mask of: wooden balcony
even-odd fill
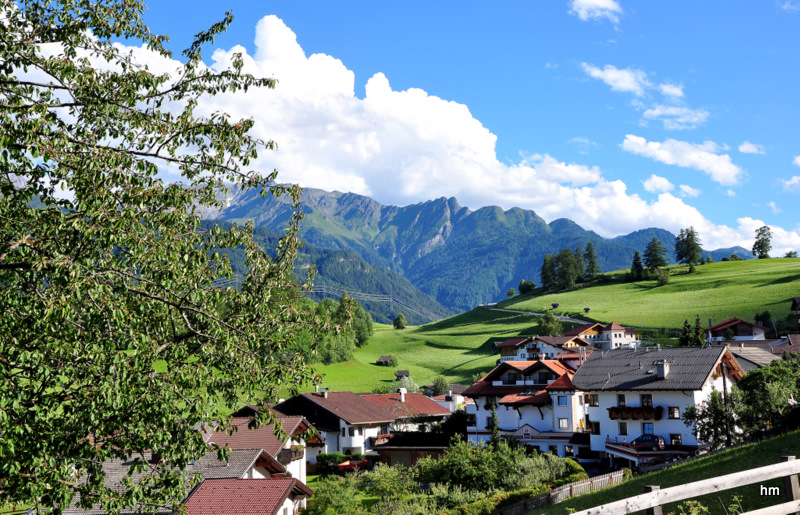
[[[661,405],[656,407],[614,407],[608,408],[609,416],[611,420],[662,420],[664,409]]]

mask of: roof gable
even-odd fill
[[[347,391],[311,393],[301,393],[301,397],[350,424],[376,424],[393,422],[396,418],[393,414],[371,403],[355,393]]]
[[[184,502],[187,515],[252,514],[276,513],[286,499],[291,498],[312,496],[311,490],[296,478],[271,478],[269,479],[222,479],[206,480],[197,487]]]
[[[420,393],[409,393],[405,394],[405,402],[401,402],[401,394],[397,393],[389,394],[362,394],[361,397],[373,404],[391,413],[398,418],[405,418],[417,416],[447,416],[451,414],[450,410],[443,407],[433,400]]]

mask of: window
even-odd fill
[[[526,427],[523,431],[523,439],[530,439],[531,435],[530,430],[527,428]]]
[[[358,427],[357,430],[357,434],[360,436],[364,435],[363,434],[363,429],[362,427]]]
[[[622,436],[626,436],[628,435],[627,426],[627,422],[619,422],[619,435]]]
[[[349,427],[349,436],[351,437],[355,436],[355,428],[353,427]]]
[[[643,407],[652,408],[653,406],[653,401],[652,394],[641,394],[641,406]]]
[[[618,407],[626,407],[626,401],[625,394],[618,394]]]
[[[668,418],[671,419],[680,419],[680,411],[679,407],[669,407],[668,410]]]
[[[566,445],[565,448],[565,457],[570,457],[574,456],[574,447],[570,445]]]
[[[589,398],[590,406],[594,407],[598,407],[599,405],[599,395],[597,394],[590,394]]]
[[[558,406],[567,406],[567,396],[558,396]]]
[[[643,423],[642,426],[642,434],[649,435],[655,434],[654,433],[654,424],[652,423]]]
[[[554,455],[558,456],[558,446],[556,445],[550,445],[549,448],[549,452]]]
[[[569,428],[568,423],[568,419],[566,418],[559,418],[559,429],[565,430]]]
[[[680,434],[670,434],[670,445],[675,446],[681,446],[682,444],[682,435]]]
[[[341,431],[341,436],[344,437],[346,436],[346,428],[343,427]]]

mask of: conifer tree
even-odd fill
[[[662,242],[657,238],[655,237],[647,244],[644,255],[644,264],[650,272],[654,272],[658,269],[667,266],[666,251]]]
[[[583,257],[585,265],[585,276],[588,281],[592,281],[601,273],[598,265],[596,253],[592,242],[588,242]]]
[[[686,264],[698,264],[702,262],[702,251],[700,239],[693,227],[686,229],[681,229],[679,234],[676,238],[675,247],[675,252],[678,262]]]
[[[540,270],[541,281],[543,289],[550,291],[554,290],[556,286],[556,274],[555,263],[552,256],[550,254],[546,254],[543,259],[543,263]]]
[[[638,249],[634,254],[631,269],[631,276],[634,281],[638,281],[644,279],[644,274],[645,268],[640,255]]]

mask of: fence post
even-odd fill
[[[656,506],[646,510],[647,515],[662,515],[662,506]],[[660,485],[645,485],[645,492],[647,493],[652,492],[660,490]]]
[[[791,501],[800,500],[800,484],[798,481],[798,476],[794,474],[783,477],[785,493],[785,499],[787,502]],[[781,462],[795,461],[795,456],[781,456]]]

